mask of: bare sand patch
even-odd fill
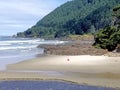
[[[0,78],[1,80],[8,79],[17,79],[40,80],[38,79],[47,80],[49,79],[54,80],[63,80],[75,82],[82,84],[94,85],[98,86],[115,87],[119,87],[120,89],[120,57],[116,57],[98,56],[92,56],[88,55],[78,56],[71,56],[63,55],[65,56],[52,55],[48,55],[50,56],[45,56],[30,60],[21,62],[14,64],[8,65],[8,68],[7,66],[8,71],[2,72],[0,72]],[[44,73],[41,71],[48,72],[50,73]],[[35,72],[32,72],[33,71]],[[50,74],[51,73],[53,74]]]

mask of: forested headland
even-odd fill
[[[69,1],[57,8],[46,16],[39,21],[34,26],[23,32],[18,33],[17,36],[20,37],[32,37],[49,38],[55,38],[66,37],[69,35],[81,35],[87,33],[93,33],[97,31],[102,28],[107,27],[105,26],[111,25],[111,24],[113,20],[112,13],[112,9],[119,4],[120,4],[120,0],[71,0],[73,1]]]

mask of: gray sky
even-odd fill
[[[16,32],[24,31],[37,23],[37,21],[38,21],[43,17],[52,11],[57,7],[66,2],[70,0],[0,0],[0,35],[12,35],[18,33]]]

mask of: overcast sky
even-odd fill
[[[12,35],[18,33],[16,32],[24,31],[32,26],[36,24],[36,22],[40,20],[43,17],[52,11],[57,7],[66,2],[70,0],[0,0],[0,35]]]

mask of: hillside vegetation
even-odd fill
[[[120,4],[119,6],[113,9],[113,15],[115,19],[114,20],[113,25],[108,26],[103,29],[102,29],[95,34],[95,41],[94,45],[97,47],[100,47],[104,49],[109,49],[107,50],[112,51],[116,49],[117,46],[120,50]]]
[[[111,24],[112,18],[112,10],[116,5],[120,4],[120,0],[71,0],[73,1],[69,1],[57,8],[46,16],[36,23],[36,25],[35,25],[24,32],[21,32],[16,35],[19,37],[39,37],[46,38],[44,37],[51,38],[56,38],[63,37],[67,36],[71,34],[73,35],[78,34],[76,35],[81,35],[85,33],[93,33],[101,28],[103,28],[106,26]]]

